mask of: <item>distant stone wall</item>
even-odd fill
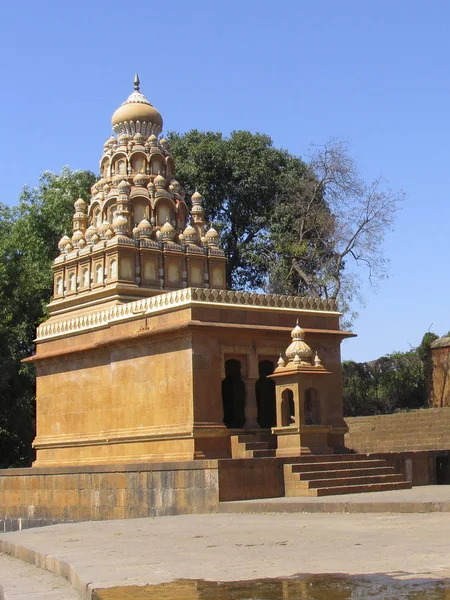
[[[417,451],[450,450],[450,407],[415,410],[387,415],[381,415],[346,418],[345,420],[349,430],[345,437],[345,443],[346,447],[356,452],[394,452]]]
[[[109,465],[105,466],[36,468],[0,470],[0,530],[11,530],[60,522],[116,519],[212,512],[217,511],[219,498],[217,461],[211,460],[174,463]]]
[[[446,407],[450,406],[450,338],[447,337],[436,340],[431,347],[432,371],[432,384],[430,392],[429,404],[434,407]]]

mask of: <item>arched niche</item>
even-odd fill
[[[165,224],[167,220],[172,223],[174,216],[175,208],[172,202],[166,198],[162,198],[156,200],[155,207],[156,225],[161,227]]]
[[[295,423],[296,418],[295,411],[294,395],[292,390],[290,388],[286,388],[281,395],[281,406],[282,426],[289,426]]]
[[[177,229],[182,230],[186,227],[187,222],[188,218],[188,211],[187,206],[183,203],[180,202],[177,207]]]
[[[320,424],[322,420],[321,417],[321,412],[320,401],[318,391],[314,388],[311,387],[305,390],[304,410],[305,420],[306,425]]]
[[[83,288],[88,288],[89,286],[89,278],[90,280],[89,273],[89,269],[86,267],[85,267],[82,272],[82,284]]]
[[[241,362],[236,359],[229,359],[225,361],[225,378],[222,382],[222,392],[223,412],[224,414],[223,421],[227,428],[242,428],[245,423],[245,385],[241,373]]]
[[[147,173],[147,158],[145,153],[141,152],[134,152],[131,157],[131,165],[133,173]]]
[[[167,157],[166,162],[166,176],[169,181],[173,178],[175,170],[175,167],[173,159],[171,157]]]
[[[100,225],[102,221],[102,214],[100,205],[98,202],[94,202],[89,208],[89,223],[94,226],[98,228]]]
[[[96,279],[96,283],[103,283],[103,268],[101,264],[97,264],[95,269]]]
[[[102,160],[100,172],[101,170],[101,176],[105,179],[109,178],[110,174],[110,162],[108,158],[106,158]]]
[[[117,211],[117,199],[118,198],[115,197],[111,198],[104,204],[103,209],[103,219],[105,219],[111,224],[112,224],[115,214]]]
[[[116,174],[124,175],[125,178],[127,174],[127,158],[125,154],[116,154],[113,160],[112,166],[111,175],[118,175]]]
[[[111,259],[109,265],[109,276],[110,280],[114,280],[117,279],[118,270],[117,267],[117,263],[116,259]]]
[[[69,276],[69,290],[72,291],[76,291],[76,278],[75,273],[71,272]]]
[[[166,172],[166,164],[163,156],[159,154],[152,154],[150,157],[150,170],[151,174],[156,175],[161,174],[159,175],[165,176]]]
[[[149,220],[151,207],[149,199],[140,196],[132,199],[132,218],[134,225],[138,225],[144,218]]]
[[[63,293],[63,278],[60,276],[58,276],[56,280],[55,290],[55,294],[58,295],[62,295]]]

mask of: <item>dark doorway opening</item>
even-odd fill
[[[450,456],[437,456],[436,459],[436,483],[439,485],[446,485],[450,484]]]
[[[241,375],[241,364],[239,360],[234,359],[230,359],[225,361],[225,378],[222,382],[222,396],[224,416],[223,421],[228,428],[242,428],[245,423],[245,385]]]
[[[289,426],[295,422],[295,408],[293,392],[291,389],[286,389],[282,392],[281,399],[282,397],[281,404],[282,422],[282,426]]]
[[[275,382],[267,377],[274,372],[274,363],[269,360],[263,360],[259,362],[259,378],[255,385],[255,390],[257,405],[257,420],[260,427],[264,429],[274,427],[276,426],[276,405]]]

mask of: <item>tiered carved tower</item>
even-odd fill
[[[101,179],[91,188],[92,195],[88,206],[82,199],[76,200],[72,236],[64,235],[59,244],[60,255],[54,261],[54,297],[49,307],[52,316],[76,310],[77,314],[89,307],[101,304],[105,307],[172,290],[190,287],[225,289],[225,256],[219,245],[219,235],[212,227],[205,231],[203,197],[197,192],[193,193],[191,215],[186,203],[184,189],[174,177],[175,167],[168,141],[163,138],[158,139],[163,123],[160,113],[151,105],[140,91],[139,79],[136,74],[133,94],[113,113],[112,126],[115,134],[106,141],[100,164]]]

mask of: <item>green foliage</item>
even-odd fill
[[[288,174],[301,180],[306,170],[306,165],[299,159],[292,157],[288,152],[274,148],[270,136],[235,130],[228,139],[220,133],[193,130],[183,135],[169,133],[169,139],[176,166],[176,176],[185,188],[188,199],[196,189],[205,196],[206,218],[220,230],[222,244],[228,259],[227,284],[229,288],[246,289],[266,287],[269,270],[265,251],[271,221],[277,196],[288,184]]]
[[[12,208],[0,203],[0,467],[29,465],[32,459],[31,444],[34,434],[34,392],[35,385],[34,368],[20,361],[34,353],[33,341],[37,325],[46,318],[46,306],[50,299],[53,282],[51,264],[57,253],[57,243],[64,231],[70,231],[74,200],[81,196],[87,201],[95,175],[88,172],[72,172],[66,167],[61,174],[44,173],[37,189],[24,188],[18,206]]]
[[[206,217],[220,230],[224,250],[228,258],[227,287],[241,289],[262,289],[272,293],[313,296],[339,299],[343,312],[347,311],[355,299],[359,299],[359,285],[356,276],[346,267],[352,262],[367,269],[371,282],[386,275],[387,262],[382,253],[382,243],[385,233],[391,226],[402,195],[385,188],[382,177],[367,186],[359,177],[355,162],[350,158],[346,145],[336,139],[314,151],[308,164],[284,150],[276,149],[268,136],[242,131],[233,132],[228,139],[220,133],[193,131],[183,135],[171,133],[169,138],[177,169],[177,177],[186,189],[188,197],[197,189],[205,196]]]
[[[425,407],[428,402],[431,377],[431,367],[429,349],[430,345],[438,336],[428,332],[424,336],[419,347],[408,352],[397,352],[366,363],[356,363],[352,361],[343,361],[343,380],[344,412],[345,416],[357,416],[390,413],[399,410],[413,409]]]

